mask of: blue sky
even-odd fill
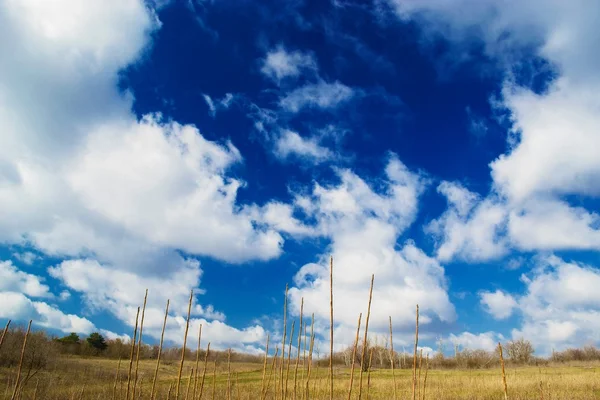
[[[328,332],[328,259],[335,257],[336,348],[351,343],[358,313],[366,312],[370,275],[375,274],[371,334],[384,340],[389,315],[393,317],[395,347],[409,346],[413,336],[414,306],[420,304],[422,346],[491,348],[500,340],[523,337],[532,341],[538,352],[600,342],[599,251],[600,247],[600,115],[597,43],[599,6],[590,2],[469,0],[277,1],[252,2],[115,0],[82,4],[73,0],[0,2],[0,289],[0,320],[28,321],[57,333],[100,331],[110,337],[129,335],[146,287],[150,292],[144,332],[148,341],[158,340],[166,299],[172,302],[167,338],[176,344],[182,341],[189,290],[195,291],[191,333],[203,323],[204,337],[216,347],[259,353],[268,335],[280,336],[285,284],[289,284],[290,317],[298,319],[302,297],[306,314],[314,313],[319,346],[325,346]]]

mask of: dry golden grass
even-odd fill
[[[506,374],[509,400],[540,399],[540,380],[543,398],[557,400],[600,399],[600,363],[583,362],[572,366],[526,367],[506,367]],[[53,368],[38,374],[37,398],[52,400],[78,398],[84,386],[83,399],[112,399],[118,360],[70,357],[60,359]],[[497,368],[486,370],[427,370],[427,399],[500,399],[504,397],[500,364]],[[261,398],[263,365],[259,363],[231,363],[230,368],[236,379],[231,379],[226,360],[217,361],[215,385],[215,399],[227,399],[230,392],[232,399],[247,399],[252,400]],[[394,388],[391,370],[374,370],[370,374],[369,399],[394,399]],[[163,363],[160,367],[156,399],[166,399],[170,388],[173,393],[179,371],[179,363]],[[330,390],[328,368],[312,369],[309,399],[328,399]],[[140,360],[137,398],[150,398],[151,383],[156,364],[154,360]],[[398,399],[412,398],[412,371],[408,369],[395,369]],[[334,368],[334,399],[347,399],[350,368]],[[0,369],[0,395],[10,399],[16,375],[14,369]],[[121,369],[116,386],[117,399],[125,399],[127,373]],[[265,395],[266,399],[282,398],[280,389],[271,382]],[[187,385],[191,371],[195,368],[195,359],[184,362],[185,377],[181,383]],[[23,399],[31,399],[36,388],[34,381],[23,389]],[[202,399],[212,398],[212,389],[203,392]],[[209,363],[207,373],[211,375],[215,372],[213,364]],[[358,382],[355,382],[354,393],[358,396]],[[292,398],[293,391],[288,390],[288,399]],[[293,379],[293,369],[289,375]]]

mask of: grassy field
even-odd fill
[[[114,360],[91,358],[66,357],[58,360],[49,369],[41,371],[28,381],[22,399],[114,399],[125,399],[127,388],[128,362],[122,362],[115,390],[115,380],[118,362]],[[507,368],[508,399],[600,399],[600,363],[578,363],[566,366],[530,367]],[[500,368],[481,370],[428,370],[425,394],[421,388],[420,398],[433,399],[504,399]],[[207,367],[202,399],[261,399],[263,368],[262,364],[242,363],[232,363],[230,374],[228,364],[224,361]],[[362,399],[394,399],[393,377],[390,370],[372,370],[369,378],[366,372],[363,376]],[[160,365],[157,399],[175,398],[175,384],[178,372],[178,362],[173,362]],[[313,367],[309,388],[309,399],[329,399],[328,369]],[[140,361],[139,378],[140,383],[136,389],[136,399],[149,399],[155,362],[150,360]],[[412,399],[412,370],[396,370],[397,399]],[[347,399],[350,373],[350,368],[336,368],[334,381],[335,399]],[[10,400],[16,371],[12,369],[0,369],[0,397]],[[189,360],[183,368],[179,399],[192,399],[194,380],[191,381],[189,393],[186,398],[187,387],[190,373],[195,364]],[[268,385],[267,399],[281,398],[280,389],[280,380],[273,374]],[[305,386],[306,374],[301,367],[298,373],[297,399],[307,398],[299,387]],[[294,399],[294,365],[292,364],[288,380],[287,399]],[[359,390],[358,368],[355,372],[352,398],[358,398]],[[196,394],[198,398],[203,370],[200,368]],[[425,378],[422,372],[421,382]]]

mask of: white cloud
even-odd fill
[[[466,349],[473,350],[480,349],[488,351],[494,351],[498,343],[504,340],[504,337],[494,332],[487,332],[478,334],[474,334],[470,332],[463,332],[458,335],[453,334],[449,335],[448,340],[454,345],[459,347],[459,349]]]
[[[343,346],[351,342],[359,311],[365,318],[371,274],[375,273],[375,280],[370,328],[374,334],[386,332],[388,316],[392,316],[398,336],[395,340],[402,340],[401,332],[414,328],[414,305],[420,304],[424,327],[435,318],[448,322],[455,319],[455,309],[448,299],[444,270],[436,260],[428,256],[409,241],[398,247],[396,243],[399,237],[415,218],[418,198],[426,183],[422,177],[409,171],[395,156],[391,156],[386,168],[386,176],[377,185],[377,191],[354,173],[346,170],[338,170],[339,184],[326,187],[316,184],[312,194],[297,197],[296,206],[317,222],[315,228],[319,234],[331,240],[330,253],[334,259],[334,296],[336,328],[336,344]],[[294,286],[290,290],[290,307],[296,316],[300,310],[300,297],[304,297],[305,314],[315,313],[317,332],[325,334],[330,311],[322,305],[329,302],[329,253],[324,253],[313,263],[303,265],[294,278]],[[407,306],[398,307],[398,298]]]
[[[53,297],[49,291],[49,287],[43,283],[43,278],[36,275],[29,274],[19,270],[18,268],[13,265],[11,261],[2,261],[0,264],[0,291],[20,292],[33,297]]]
[[[203,94],[203,97],[209,109],[209,114],[213,117],[215,117],[218,111],[228,109],[231,105],[234,99],[234,95],[230,93],[226,93],[226,95],[221,99],[215,102],[208,94]]]
[[[278,83],[284,78],[293,77],[298,77],[304,71],[312,71],[316,72],[318,68],[316,61],[312,54],[298,51],[289,52],[282,46],[280,46],[268,52],[261,68],[261,72],[266,76]]]
[[[319,142],[318,138],[314,137],[305,138],[301,136],[296,132],[289,130],[283,130],[276,140],[275,147],[275,153],[279,158],[284,159],[293,156],[311,160],[316,163],[317,163],[334,158],[334,154],[327,148],[322,146]]]
[[[517,306],[517,303],[513,296],[497,289],[495,292],[491,292],[485,291],[479,294],[481,303],[484,307],[485,311],[492,315],[496,319],[501,320],[510,317]]]
[[[474,43],[483,44],[486,52],[506,69],[506,79],[500,105],[509,112],[513,127],[508,139],[509,150],[490,164],[494,187],[477,208],[488,218],[476,213],[467,218],[457,219],[451,206],[445,215],[437,221],[435,233],[445,238],[437,251],[444,260],[457,256],[464,258],[481,259],[499,257],[507,245],[525,250],[582,249],[600,250],[600,216],[590,208],[573,206],[564,200],[564,196],[579,196],[597,198],[599,194],[600,162],[595,150],[600,147],[600,102],[596,94],[600,88],[599,76],[600,58],[595,50],[600,34],[593,16],[600,12],[600,5],[586,2],[532,1],[526,4],[488,0],[475,3],[467,0],[451,4],[436,0],[415,1],[405,0],[390,0],[402,18],[413,18],[421,22],[424,30],[442,35],[454,44],[457,58]],[[515,84],[512,68],[522,62],[524,53],[531,55],[532,47],[556,69],[557,77],[543,94]],[[490,235],[494,228],[476,217],[495,224],[501,235]],[[488,234],[479,237],[481,228]],[[461,12],[468,5],[469,13]],[[470,246],[476,241],[480,242],[478,246]],[[487,209],[492,205],[494,213]]]
[[[18,292],[4,291],[0,293],[0,302],[3,306],[0,310],[0,318],[16,320],[25,320],[32,319],[33,323],[44,328],[58,329],[64,332],[76,332],[88,334],[96,330],[95,326],[91,321],[73,314],[65,314],[57,308],[44,302],[32,301],[22,293]]]
[[[39,256],[31,252],[27,251],[26,252],[20,253],[13,253],[13,257],[27,265],[32,265],[35,261],[39,259]]]
[[[330,83],[324,81],[320,81],[316,83],[310,83],[293,90],[280,99],[280,106],[286,110],[295,113],[305,108],[316,108],[329,109],[334,108],[352,98],[355,94],[353,89],[337,81]]]

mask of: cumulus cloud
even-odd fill
[[[353,89],[337,81],[329,83],[322,80],[316,83],[310,83],[293,90],[280,99],[280,106],[285,110],[294,113],[298,112],[305,108],[311,108],[332,109],[352,98],[355,93]]]
[[[37,297],[53,297],[49,290],[48,285],[44,284],[41,277],[23,272],[13,265],[11,261],[2,261],[0,264],[0,291],[20,292],[28,296]]]
[[[488,351],[494,351],[497,346],[497,343],[505,339],[504,337],[494,332],[486,332],[478,334],[474,334],[470,332],[463,332],[457,335],[453,334],[448,336],[448,339],[453,345],[463,349],[468,349],[472,350],[476,349],[480,349]]]
[[[339,184],[323,186],[317,183],[311,194],[297,197],[295,205],[315,221],[315,229],[319,235],[331,240],[329,252],[321,255],[315,262],[304,265],[294,277],[294,286],[289,290],[291,308],[297,316],[303,296],[305,313],[315,313],[317,332],[325,333],[329,314],[328,308],[321,306],[329,301],[329,254],[334,258],[334,303],[341,305],[336,307],[336,343],[346,345],[351,342],[359,311],[365,316],[371,275],[375,274],[375,280],[370,328],[374,334],[385,332],[390,314],[399,333],[397,340],[402,341],[400,331],[410,329],[414,323],[414,305],[418,303],[421,307],[423,327],[435,319],[448,322],[455,319],[455,312],[447,294],[444,270],[440,264],[409,241],[398,247],[396,243],[402,233],[412,222],[416,215],[418,198],[426,183],[424,178],[412,172],[392,154],[385,170],[385,178],[377,184],[378,190],[350,171],[338,170]],[[398,307],[398,299],[410,306]]]
[[[600,58],[594,48],[600,34],[591,15],[600,12],[600,6],[582,2],[534,1],[525,4],[487,0],[474,3],[466,0],[461,3],[469,4],[469,14],[461,13],[461,5],[434,0],[419,1],[389,0],[400,17],[418,20],[425,31],[443,35],[460,53],[475,43],[484,45],[484,51],[505,69],[506,78],[499,105],[508,111],[513,126],[508,138],[509,150],[490,164],[493,187],[489,195],[481,200],[474,213],[466,218],[457,218],[451,202],[448,211],[434,225],[433,233],[443,236],[438,252],[443,260],[453,257],[483,259],[502,256],[508,240],[512,246],[526,250],[581,249],[600,249],[599,215],[588,208],[574,206],[565,200],[564,196],[580,196],[597,198],[600,194],[597,183],[600,178],[600,162],[594,151],[600,147],[600,102],[595,94],[600,87],[597,71],[600,66]],[[548,61],[556,71],[555,80],[541,93],[519,85],[514,77],[513,68],[523,62],[523,55],[533,48],[538,49],[535,55]],[[486,235],[479,237],[480,229],[485,229]],[[494,230],[502,234],[489,234]]]
[[[261,71],[264,75],[278,83],[283,79],[297,77],[304,71],[311,72],[316,72],[318,68],[317,63],[312,54],[299,51],[287,51],[283,46],[279,46],[271,50],[267,53],[262,66]]]
[[[302,137],[296,132],[289,130],[284,130],[276,140],[275,147],[275,153],[279,158],[284,159],[294,156],[312,161],[318,163],[333,158],[334,155],[332,151],[320,144],[318,138],[314,137]]]
[[[499,289],[494,292],[485,291],[479,294],[481,303],[484,307],[484,309],[496,319],[500,320],[505,319],[511,316],[513,311],[517,307],[517,303],[512,295],[505,293]]]

